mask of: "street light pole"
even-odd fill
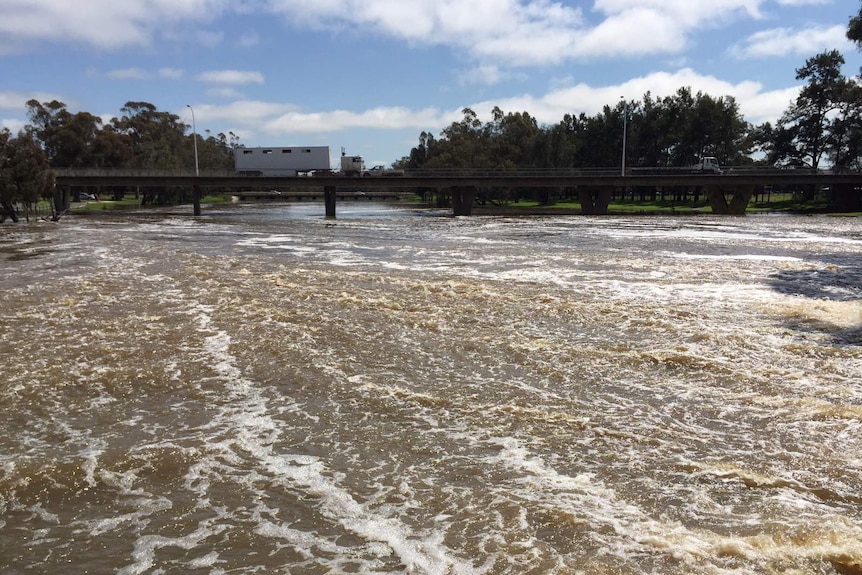
[[[627,125],[627,102],[624,101],[624,106],[623,110],[624,114],[624,124],[622,144],[622,153],[621,172],[621,176],[625,177],[626,153],[626,147]]]
[[[195,122],[195,118],[194,111],[190,104],[186,106],[190,109],[192,115],[193,125],[193,140],[194,146],[195,166],[196,176],[199,176],[198,151],[197,144],[197,138]]]
[[[199,177],[198,149],[197,144],[197,135],[195,121],[194,111],[190,104],[186,106],[191,110],[193,125],[193,137],[195,160],[195,169],[196,177]],[[201,194],[199,185],[195,184],[193,187],[193,212],[195,216],[201,216]]]

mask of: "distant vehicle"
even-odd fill
[[[716,157],[710,156],[705,156],[693,165],[685,166],[649,167],[645,167],[639,166],[631,168],[631,173],[643,175],[680,175],[689,173],[696,174],[703,174],[707,173],[716,174],[722,174],[723,171]]]
[[[690,167],[691,170],[698,173],[710,173],[719,174],[723,173],[717,158],[715,157],[708,156],[701,158],[700,161]]]
[[[371,176],[404,176],[404,170],[398,169],[388,169],[381,165],[372,167],[370,170],[363,171],[362,174],[364,177]]]
[[[342,149],[341,164],[341,174],[349,176],[359,176],[366,170],[362,156],[347,156]]]
[[[88,200],[95,201],[96,199],[95,195],[87,193],[81,193],[80,195],[80,199],[83,200]]]
[[[396,169],[388,169],[381,165],[375,166],[366,170],[362,156],[349,156],[343,153],[341,159],[341,174],[349,176],[357,176],[368,177],[377,176],[381,177],[394,176],[404,176],[404,170]]]

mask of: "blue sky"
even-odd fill
[[[328,145],[334,157],[342,148],[365,157],[368,164],[391,162],[409,153],[423,130],[437,135],[469,106],[487,120],[494,105],[506,112],[527,111],[543,124],[557,123],[565,113],[596,113],[622,99],[640,99],[646,91],[663,97],[684,86],[716,96],[733,95],[749,122],[775,121],[799,91],[794,71],[808,58],[826,49],[840,49],[847,61],[845,75],[856,75],[862,65],[861,53],[845,39],[848,19],[860,9],[856,0],[247,0],[0,0],[0,125],[17,132],[27,121],[25,101],[59,99],[73,112],[86,111],[110,120],[127,101],[146,101],[191,123],[190,103],[199,133],[234,132],[245,146]]]

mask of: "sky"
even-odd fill
[[[334,162],[343,147],[350,155],[362,155],[368,165],[390,163],[409,154],[423,130],[437,136],[446,126],[461,119],[467,106],[486,122],[497,105],[505,112],[528,112],[542,125],[557,124],[566,113],[594,115],[621,101],[671,95],[683,86],[715,96],[735,96],[746,120],[754,124],[776,120],[799,92],[795,70],[821,51],[837,49],[846,57],[845,75],[856,76],[862,66],[862,54],[845,37],[849,18],[860,11],[855,0],[119,0],[0,0],[0,126],[16,132],[27,123],[25,102],[61,100],[71,112],[86,111],[110,121],[128,101],[143,101],[176,115],[202,135],[233,132],[244,146],[329,146]]]

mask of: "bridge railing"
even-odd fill
[[[595,168],[528,168],[506,169],[460,168],[420,169],[406,170],[403,176],[388,176],[394,179],[398,177],[432,178],[461,177],[527,177],[536,176],[559,177],[580,177],[621,176],[620,167],[597,167]],[[168,170],[148,169],[105,168],[53,168],[56,176],[91,177],[196,177],[196,171],[187,169],[172,169]],[[727,166],[722,168],[724,174],[749,175],[821,175],[859,173],[851,170],[816,170],[808,168],[789,168],[762,166]],[[650,175],[685,174],[691,173],[691,167],[642,167],[634,166],[626,168],[626,175]],[[245,177],[252,179],[260,176],[252,174],[245,174],[230,170],[200,170],[200,177]],[[328,175],[341,176],[340,172],[332,172]],[[296,177],[305,177],[314,174],[303,174]]]
[[[172,169],[168,170],[150,169],[104,168],[53,168],[55,175],[62,176],[89,177],[195,177],[196,173],[194,169]],[[211,177],[237,177],[238,174],[232,170],[201,170],[199,175]]]

